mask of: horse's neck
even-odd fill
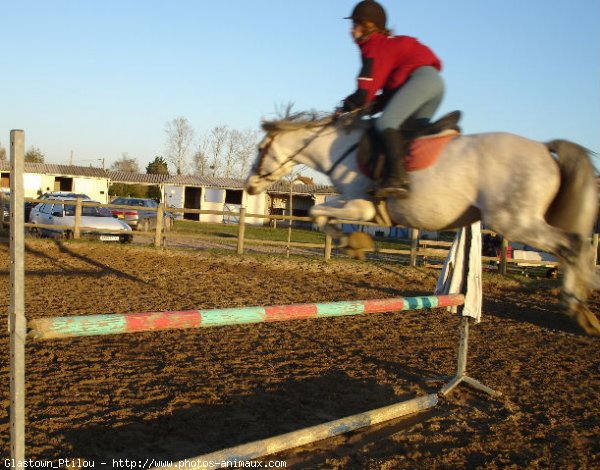
[[[361,197],[370,186],[371,182],[360,170],[356,156],[358,143],[364,130],[357,129],[352,131],[339,130],[330,132],[326,130],[321,137],[317,139],[297,158],[298,162],[314,169],[328,176],[338,191],[349,198]]]

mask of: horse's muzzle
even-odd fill
[[[253,175],[248,177],[245,183],[245,187],[246,191],[249,195],[254,195],[258,194],[262,191],[261,186],[263,185],[260,185],[261,179],[257,176]]]

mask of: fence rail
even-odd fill
[[[239,212],[167,207],[163,204],[155,208],[144,207],[144,211],[157,211],[157,217],[156,228],[151,232],[145,233],[154,233],[154,246],[159,247],[163,246],[169,238],[184,236],[198,238],[198,236],[169,233],[164,221],[164,213],[181,214],[216,215],[227,217],[233,217],[238,220],[237,251],[240,255],[244,253],[246,244],[282,246],[300,248],[315,249],[321,249],[326,261],[332,257],[332,240],[327,236],[322,244],[298,242],[252,239],[245,237],[246,218],[296,222],[311,222],[312,218],[283,215],[276,215],[248,213],[243,206]],[[445,241],[421,239],[419,230],[412,229],[410,239],[403,240],[410,248],[404,249],[376,248],[374,251],[381,254],[407,256],[410,266],[416,266],[420,257],[424,266],[436,266],[429,262],[430,258],[445,259],[452,242]],[[26,229],[37,228],[72,231],[73,239],[81,238],[81,233],[92,229],[81,224],[82,207],[102,207],[108,209],[133,210],[139,210],[139,206],[106,204],[78,199],[76,201],[55,199],[59,203],[68,203],[76,205],[75,226],[63,225],[50,225],[26,223]],[[508,240],[504,239],[499,257],[482,256],[483,263],[498,263],[498,270],[505,275],[510,265],[516,266],[531,267],[537,266],[550,268],[558,266],[558,262],[552,261],[512,258],[508,258]],[[378,226],[376,223],[336,220],[333,223],[363,226]],[[594,234],[591,240],[594,250],[594,265],[597,265],[598,239],[598,234]],[[106,234],[120,234],[132,232],[97,229],[93,228],[95,232]],[[0,211],[0,221],[4,226],[9,224],[4,219],[4,211]],[[40,199],[25,198],[25,202],[40,202]],[[201,236],[209,239],[218,237]]]

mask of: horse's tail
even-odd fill
[[[545,144],[549,151],[555,155],[560,169],[561,181],[560,188],[546,215],[547,222],[568,232],[573,232],[585,237],[590,237],[598,215],[598,190],[595,172],[591,159],[591,151],[575,143],[564,140],[554,140]]]
[[[588,240],[598,215],[598,192],[595,172],[591,160],[591,152],[583,147],[565,140],[555,140],[546,144],[549,151],[555,154],[560,169],[561,179],[560,188],[548,211],[546,218],[548,223],[572,234],[577,234],[577,240],[573,239],[572,249],[574,250],[571,257],[566,257],[563,264],[564,272],[563,284],[564,300],[570,313],[589,334],[600,335],[600,322],[593,312],[584,304],[591,290],[600,288],[600,281],[595,269],[592,246]]]

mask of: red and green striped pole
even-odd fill
[[[216,310],[200,310],[134,313],[126,314],[107,314],[54,317],[35,319],[28,322],[28,337],[35,339],[44,339],[99,335],[106,335],[175,329],[185,329],[244,324],[356,315],[435,308],[462,305],[465,297],[461,294],[435,296],[404,297],[385,299],[302,304],[215,309]]]

